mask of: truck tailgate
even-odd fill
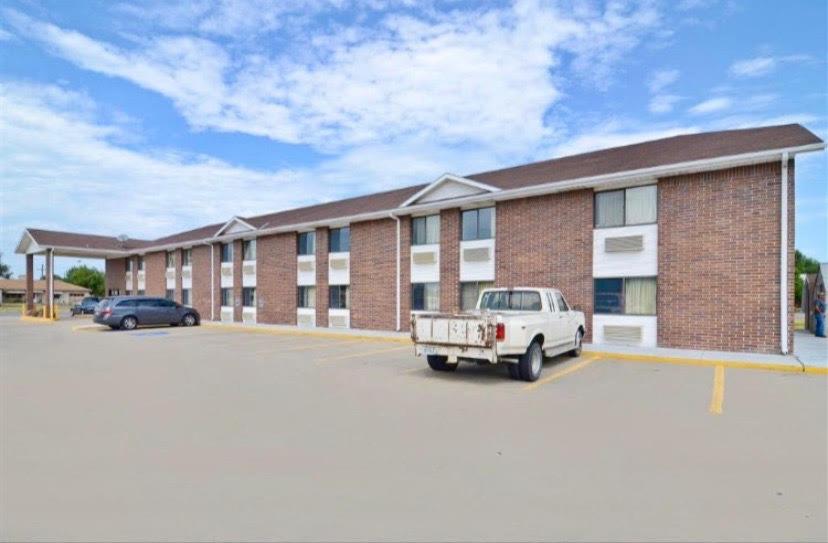
[[[495,337],[495,320],[489,316],[473,315],[435,314],[415,314],[412,318],[413,322],[412,331],[412,338],[415,343],[480,347],[491,347],[494,343]]]

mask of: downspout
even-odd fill
[[[780,221],[781,235],[780,276],[780,307],[781,341],[781,350],[782,354],[788,354],[788,293],[787,289],[788,265],[788,164],[789,156],[788,152],[782,152],[781,175],[781,217]]]
[[[401,223],[400,218],[395,215],[391,212],[389,216],[396,221],[396,331],[400,332],[401,328],[401,268],[400,264],[401,254]]]

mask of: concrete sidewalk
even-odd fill
[[[807,331],[799,330],[794,333],[794,354],[803,365],[807,367],[816,367],[828,369],[828,339],[817,337]]]

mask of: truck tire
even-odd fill
[[[533,341],[525,353],[519,357],[519,361],[517,365],[519,370],[520,377],[525,381],[534,382],[539,378],[542,369],[543,357],[543,352],[540,345],[537,341]]]
[[[458,364],[448,364],[446,356],[432,355],[427,355],[427,359],[428,363],[432,370],[437,371],[448,371],[448,372],[456,370]]]
[[[521,380],[522,378],[520,374],[519,367],[518,363],[507,363],[508,371],[510,378],[514,380]]]
[[[573,357],[577,357],[581,355],[582,349],[582,345],[583,333],[580,329],[576,332],[575,341],[575,348],[567,353]]]

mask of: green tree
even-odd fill
[[[105,283],[104,273],[96,268],[89,267],[84,265],[70,267],[65,273],[64,280],[69,283],[85,287],[90,289],[93,295],[99,296],[103,296]]]
[[[796,306],[801,307],[802,301],[803,282],[801,276],[803,274],[817,273],[819,268],[819,262],[815,259],[811,258],[796,250],[795,255],[795,302]]]
[[[6,279],[10,279],[12,277],[12,273],[10,267],[6,264],[2,262],[2,253],[0,253],[0,278]]]

